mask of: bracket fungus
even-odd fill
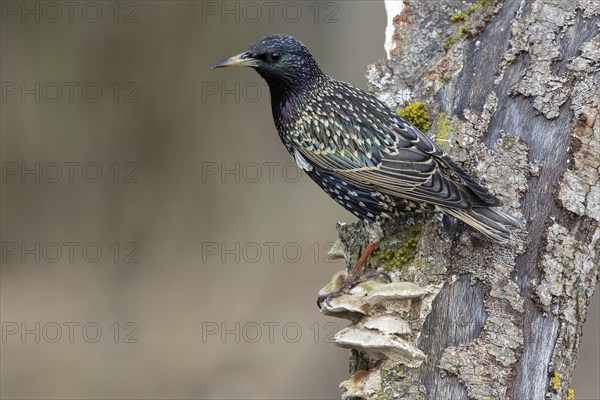
[[[379,387],[381,373],[385,370],[401,365],[411,368],[417,368],[425,361],[426,355],[416,346],[409,321],[413,307],[420,302],[422,298],[429,294],[428,290],[410,282],[401,282],[395,281],[388,283],[372,280],[361,283],[353,288],[347,293],[324,303],[321,309],[322,314],[349,320],[351,324],[334,335],[334,342],[338,347],[354,349],[360,352],[368,359],[369,369],[356,371],[351,378],[341,383],[340,387],[346,392],[346,396],[368,398],[373,395],[372,391]],[[342,286],[346,275],[343,270],[334,275],[331,281],[321,290],[320,294],[332,292]]]

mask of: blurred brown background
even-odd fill
[[[345,322],[322,317],[315,304],[317,292],[343,264],[324,261],[325,249],[336,237],[335,222],[355,219],[332,201],[296,169],[279,140],[272,122],[267,86],[251,69],[210,70],[212,64],[246,48],[252,41],[271,33],[290,33],[306,43],[327,73],[365,88],[364,67],[384,57],[384,2],[194,2],[190,1],[84,2],[2,2],[1,63],[2,248],[1,295],[2,344],[0,372],[2,398],[90,398],[315,399],[340,398],[338,383],[347,378],[348,353],[329,342],[332,333]],[[589,314],[573,385],[577,399],[599,399],[599,304],[597,295]]]

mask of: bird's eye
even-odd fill
[[[279,60],[281,57],[280,53],[276,52],[272,52],[270,55],[270,57],[271,61],[275,62],[279,61]]]

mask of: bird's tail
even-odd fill
[[[526,226],[524,222],[505,213],[496,208],[486,207],[475,207],[471,209],[460,209],[440,207],[443,212],[453,216],[462,221],[496,241],[502,243],[510,242],[515,240],[514,231],[523,229]]]

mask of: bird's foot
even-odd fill
[[[323,300],[326,300],[327,304],[330,305],[329,301],[332,298],[338,297],[348,292],[351,288],[364,281],[371,278],[362,279],[365,275],[369,275],[371,273],[367,273],[360,277],[358,277],[358,272],[366,262],[369,257],[378,246],[376,242],[371,242],[365,249],[362,254],[357,263],[349,273],[340,289],[325,295],[320,295],[317,300],[318,307],[321,308]]]
[[[317,300],[317,305],[321,309],[324,301],[327,306],[331,307],[330,301],[333,299],[341,296],[348,293],[352,288],[363,282],[376,278],[380,277],[384,277],[390,284],[392,281],[391,277],[385,272],[381,272],[376,270],[371,270],[360,276],[355,276],[349,275],[342,285],[339,289],[332,292],[320,295]]]

